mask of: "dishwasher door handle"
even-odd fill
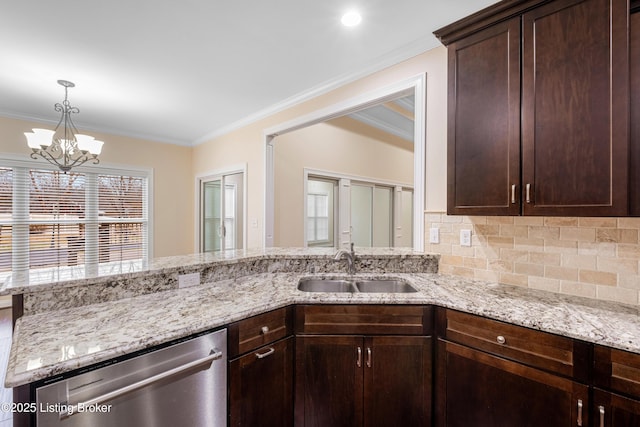
[[[164,379],[175,375],[190,369],[222,358],[223,352],[213,348],[210,355],[205,357],[188,363],[131,384],[88,400],[68,407],[68,410],[60,413],[60,419],[67,418],[77,413],[80,407],[101,404],[125,394],[136,390]]]

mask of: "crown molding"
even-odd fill
[[[381,57],[366,67],[358,71],[345,74],[304,91],[237,121],[217,129],[193,141],[191,145],[196,146],[214,139],[251,124],[255,122],[330,92],[348,84],[407,60],[441,45],[431,36],[421,38],[398,49],[387,55]]]
[[[369,126],[373,127],[382,131],[398,137],[409,142],[413,143],[413,129],[410,131],[406,131],[400,128],[390,125],[387,123],[362,112],[357,112],[350,114],[350,117]]]

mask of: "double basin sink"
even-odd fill
[[[298,289],[305,292],[353,293],[414,293],[418,291],[406,281],[396,278],[375,279],[365,278],[342,278],[338,279],[330,278],[311,278],[307,277],[299,280]]]

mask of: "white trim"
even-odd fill
[[[274,197],[273,197],[275,188],[274,179],[274,169],[273,135],[265,135],[264,153],[265,169],[263,200],[264,211],[263,212],[263,247],[274,247],[274,242],[275,210]]]
[[[320,177],[325,177],[337,180],[343,179],[347,179],[353,182],[362,182],[364,183],[390,187],[396,187],[398,186],[413,189],[412,184],[393,181],[385,180],[358,175],[345,174],[328,170],[315,169],[311,168],[303,168],[304,172],[305,182],[309,175],[316,175]]]
[[[243,222],[242,226],[243,230],[243,249],[247,249],[248,220],[247,215],[248,211],[247,207],[248,201],[247,193],[248,195],[247,163],[232,165],[195,175],[194,225],[194,253],[201,253],[201,247],[200,235],[201,231],[201,220],[200,216],[201,206],[201,183],[203,181],[232,174],[243,173]]]
[[[389,101],[413,93],[415,97],[414,126],[414,228],[413,248],[417,251],[424,251],[424,209],[426,184],[425,179],[426,121],[426,74],[421,74],[374,91],[351,98],[283,123],[264,129],[263,133],[265,152],[265,170],[264,237],[265,247],[271,247],[274,243],[275,220],[274,215],[274,170],[272,142],[276,135],[280,135],[354,112],[382,102]]]
[[[379,129],[396,136],[406,141],[413,142],[413,131],[406,131],[400,128],[401,127],[392,126],[388,123],[375,117],[359,112],[356,112],[350,115],[352,118],[368,125]]]

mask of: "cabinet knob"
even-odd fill
[[[514,183],[511,187],[511,203],[514,204],[516,203],[516,186]]]
[[[599,406],[599,409],[600,427],[604,427],[605,423],[605,410],[604,406]]]
[[[506,338],[504,336],[499,335],[496,339],[497,343],[502,345],[506,343]]]
[[[268,326],[262,326],[261,331],[262,334],[266,334],[270,331]]]

